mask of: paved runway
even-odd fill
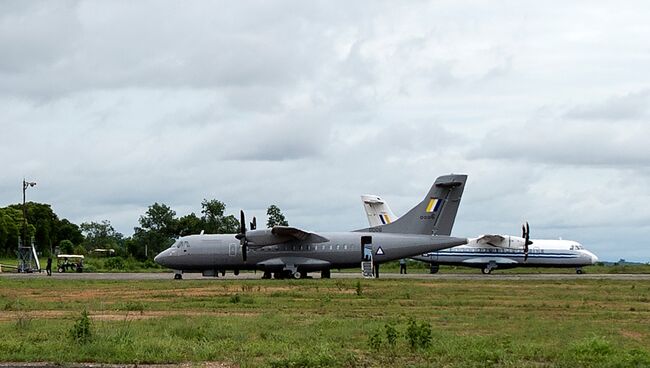
[[[570,280],[593,279],[622,280],[639,280],[650,281],[650,274],[574,274],[570,273],[554,274],[500,274],[496,272],[490,275],[463,273],[440,273],[436,274],[414,273],[403,275],[396,273],[380,273],[380,279],[407,279],[434,280],[552,280]],[[51,279],[110,280],[173,280],[173,273],[165,272],[157,273],[53,273]],[[254,279],[261,279],[263,273],[243,272],[236,276],[231,273],[216,278],[210,277],[204,277],[199,273],[190,273],[182,275],[185,280],[213,280],[217,281],[222,279],[231,280]],[[0,273],[0,278],[18,278],[22,279],[41,278],[48,278],[44,273]],[[332,272],[331,277],[335,279],[348,279],[363,278],[361,273],[344,273]],[[319,278],[319,273],[312,273],[313,278]]]

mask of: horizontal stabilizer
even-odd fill
[[[435,185],[436,187],[447,188],[451,188],[460,186],[464,184],[466,180],[466,177],[458,176],[453,176],[449,175],[451,176],[445,176],[441,177],[436,180]]]

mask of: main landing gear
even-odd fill
[[[439,269],[439,265],[434,263],[431,263],[430,266],[430,274],[434,274],[438,273]]]
[[[271,271],[265,271],[261,279],[271,279],[272,277],[275,279],[292,279],[290,278],[299,279],[303,279],[308,278],[307,272],[303,271],[282,270],[283,271],[278,271],[271,273]]]
[[[182,280],[182,271],[175,271],[174,276],[174,280]]]
[[[583,268],[578,267],[577,269],[576,267],[576,274],[582,274],[584,273],[582,269]]]
[[[327,279],[331,278],[331,272],[328,268],[327,270],[322,270],[321,273],[321,278],[323,279]]]

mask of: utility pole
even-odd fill
[[[24,177],[23,182],[23,225],[22,238],[19,244],[18,255],[19,259],[18,272],[33,272],[32,265],[35,259],[37,266],[39,262],[36,257],[35,250],[33,244],[28,245],[27,236],[27,222],[26,199],[26,191],[28,187],[33,187],[37,184],[34,182],[27,182]]]

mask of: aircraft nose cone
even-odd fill
[[[165,257],[166,258],[164,253],[166,252],[162,252],[155,256],[154,261],[155,262],[160,265],[165,266],[164,261]]]
[[[598,262],[598,258],[595,254],[591,253],[590,256],[591,254],[591,260],[592,264],[596,264]]]

